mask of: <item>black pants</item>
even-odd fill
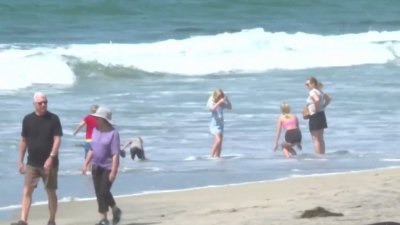
[[[136,154],[138,158],[142,160],[145,160],[145,157],[144,150],[140,148],[136,147],[132,147],[130,150],[132,160],[136,159],[135,158],[135,156]]]
[[[112,194],[111,195],[110,189],[111,191],[112,184],[109,180],[109,175],[111,171],[100,167],[96,167],[94,164],[92,167],[92,176],[97,200],[98,204],[98,211],[101,213],[108,212],[108,208],[110,207],[114,207],[116,204]]]

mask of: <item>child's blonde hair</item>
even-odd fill
[[[99,106],[95,104],[93,105],[92,105],[90,109],[91,113],[96,113],[96,112],[99,107]]]
[[[224,98],[224,91],[223,93],[222,89],[216,89],[213,94],[212,96],[213,102],[216,102],[217,97],[220,96],[222,98]]]
[[[141,137],[139,136],[135,138],[135,142],[138,143],[143,144],[143,141]]]
[[[280,107],[281,109],[282,114],[285,115],[290,113],[290,108],[289,104],[288,104],[284,102],[285,103],[282,103]]]

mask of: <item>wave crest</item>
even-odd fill
[[[22,50],[8,49],[6,50],[0,51],[0,78],[3,82],[0,82],[0,90],[12,90],[24,88],[31,86],[33,84],[49,84],[72,85],[75,81],[76,78],[72,70],[63,59],[62,56],[52,54],[50,49],[45,51],[50,51],[50,53],[43,53],[38,49]]]
[[[259,73],[271,70],[292,70],[325,67],[341,67],[368,64],[381,64],[399,61],[400,49],[400,31],[382,32],[371,31],[366,33],[334,35],[326,36],[299,32],[293,34],[282,32],[273,33],[258,28],[232,33],[224,33],[206,36],[197,36],[181,40],[171,39],[153,43],[121,44],[110,43],[104,44],[78,44],[66,46],[33,48],[25,50],[19,50],[7,49],[0,51],[0,77],[7,82],[0,83],[0,89],[14,89],[26,87],[35,83],[56,84],[73,84],[76,78],[67,58],[80,63],[95,63],[107,67],[114,67],[138,70],[148,73],[155,73],[185,75],[198,75],[241,73]],[[16,79],[4,79],[10,77]]]

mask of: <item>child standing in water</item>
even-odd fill
[[[216,89],[213,94],[209,99],[207,103],[207,106],[211,112],[210,131],[214,136],[214,142],[211,153],[211,157],[215,157],[219,158],[221,154],[223,137],[224,125],[224,121],[223,110],[225,109],[232,110],[232,105],[228,97],[224,95],[223,91],[220,89]]]
[[[285,135],[285,139],[282,144],[282,149],[283,153],[286,158],[290,158],[292,156],[297,154],[293,147],[297,146],[301,151],[301,143],[302,135],[299,126],[298,120],[296,115],[290,113],[290,106],[286,103],[282,103],[280,107],[282,113],[279,117],[277,121],[277,127],[275,140],[274,145],[274,150],[276,151],[278,147],[278,143],[280,136],[282,128],[286,130]]]
[[[87,115],[82,121],[76,128],[73,133],[73,135],[76,135],[85,125],[86,127],[86,136],[85,141],[83,145],[85,152],[84,154],[85,158],[86,159],[88,152],[90,148],[91,137],[93,132],[93,130],[96,126],[96,121],[95,117],[91,115]],[[95,113],[97,111],[98,107],[98,105],[92,105],[90,109],[91,114]]]

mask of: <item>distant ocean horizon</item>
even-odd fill
[[[107,106],[113,110],[113,118],[120,133],[122,143],[137,136],[143,137],[147,160],[143,162],[132,161],[129,157],[122,159],[118,178],[112,190],[116,196],[121,196],[222,185],[367,170],[400,166],[400,153],[396,150],[399,143],[399,114],[400,21],[398,16],[400,5],[398,1],[316,1],[204,0],[96,1],[92,0],[56,2],[45,0],[32,1],[20,0],[0,3],[0,98],[3,103],[0,136],[0,180],[5,183],[0,188],[0,221],[12,216],[12,209],[19,208],[24,178],[18,172],[18,150],[22,118],[33,110],[32,96],[35,91],[43,91],[48,97],[50,111],[59,115],[64,131],[60,152],[59,197],[61,201],[93,200],[94,194],[90,176],[82,177],[83,150],[80,146],[84,138],[84,132],[72,136],[73,129],[87,115],[92,104]],[[299,119],[303,136],[303,150],[295,159],[285,160],[281,152],[272,150],[279,107],[282,102],[289,103],[293,112],[300,117],[308,93],[304,83],[309,76],[314,76],[324,83],[324,91],[332,96],[332,103],[327,109],[328,128],[325,132],[327,155],[320,157],[314,155],[306,120]],[[213,139],[208,130],[210,114],[206,107],[207,99],[215,88],[222,88],[232,101],[233,111],[225,113],[225,132],[221,159],[210,159],[209,155]],[[43,204],[47,199],[41,183],[34,194],[34,204]]]

